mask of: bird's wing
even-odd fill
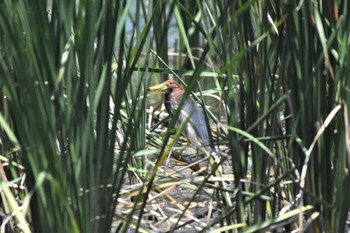
[[[208,146],[209,144],[209,139],[207,126],[202,110],[198,107],[194,101],[190,96],[186,101],[183,107],[179,116],[178,121],[180,124],[185,122],[188,120],[187,124],[184,131],[185,136],[195,145],[198,146]]]

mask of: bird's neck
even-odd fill
[[[170,115],[172,115],[171,106],[170,99],[171,91],[170,93],[166,93],[164,97],[165,98],[164,100],[164,104],[167,111]]]

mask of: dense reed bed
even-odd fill
[[[89,1],[19,1],[5,0],[0,2],[0,206],[1,232],[264,232],[344,232],[349,230],[350,156],[349,120],[350,28],[349,2],[341,0],[317,1],[264,1],[260,0],[240,1],[161,1],[157,0]],[[193,163],[199,160],[194,149],[184,142],[180,132],[174,129],[175,121],[167,119],[167,115],[161,107],[162,95],[150,95],[146,88],[166,79],[174,79],[186,86],[186,95],[191,95],[204,110],[207,122],[211,129],[211,144],[221,156],[219,161],[214,162],[204,158],[201,162],[202,170],[192,171]]]

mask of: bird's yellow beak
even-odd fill
[[[168,84],[166,83],[162,83],[157,85],[147,88],[149,89],[146,90],[151,91],[166,91],[168,88]]]

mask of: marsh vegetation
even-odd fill
[[[350,156],[349,120],[350,28],[349,2],[341,0],[315,1],[264,1],[260,0],[240,1],[163,1],[159,0],[87,1],[19,1],[3,0],[0,4],[0,205],[1,232],[273,232],[345,232],[349,230]],[[146,89],[167,79],[174,79],[186,87],[186,96],[191,95],[203,110],[209,127],[211,144],[221,155],[220,160],[215,162],[203,157],[200,171],[191,169],[199,159],[196,149],[186,143],[180,132],[162,107],[162,95],[149,95]]]

